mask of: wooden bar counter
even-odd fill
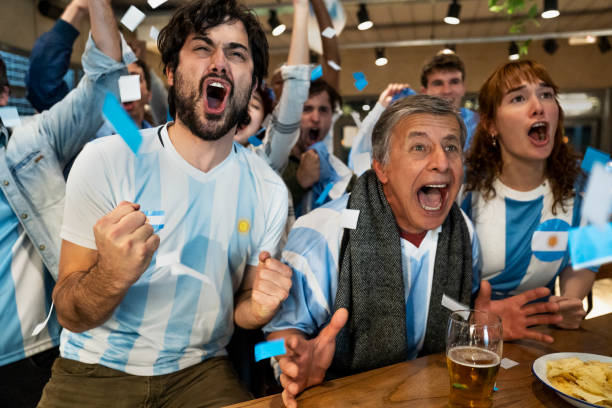
[[[324,383],[303,392],[298,399],[299,407],[391,407],[424,408],[428,407],[441,408],[446,407],[449,390],[449,381],[444,354],[436,354]],[[497,380],[498,391],[494,393],[494,408],[515,407],[522,408],[541,407],[560,408],[571,407],[535,377],[531,371],[532,362],[542,355],[558,352],[584,352],[612,356],[612,313],[584,321],[580,330],[562,330],[549,327],[541,327],[537,329],[555,337],[555,342],[549,345],[529,340],[504,343],[503,356],[519,363],[517,366],[507,369],[500,368]],[[284,407],[279,394],[231,406],[233,407]]]

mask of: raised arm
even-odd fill
[[[323,79],[339,93],[340,93],[339,85],[340,77],[339,72],[330,67],[327,62],[329,60],[333,60],[336,64],[341,65],[339,48],[337,35],[331,38],[328,38],[321,36],[323,52],[323,60],[322,64],[323,72]],[[333,27],[332,22],[323,0],[310,0],[321,32],[329,27]]]
[[[89,0],[91,31],[93,39],[100,51],[116,61],[121,61],[121,42],[117,25],[111,7],[110,0]]]
[[[67,7],[52,29],[39,37],[33,46],[29,61],[29,66],[25,81],[27,92],[27,98],[37,111],[41,112],[48,109],[67,95],[69,91],[68,85],[63,79],[69,68],[73,45],[79,34],[78,29],[88,13],[88,0],[73,0]]]
[[[307,100],[310,82],[310,68],[308,63],[307,23],[308,11],[308,0],[294,0],[293,28],[287,64],[281,68],[281,74],[284,84],[280,99],[273,113],[272,120],[267,133],[267,142],[265,147],[269,162],[272,168],[279,173],[283,171],[287,164],[290,151],[296,142],[299,135],[301,117],[304,103]]]

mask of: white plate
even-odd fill
[[[601,355],[585,353],[563,352],[544,355],[535,360],[532,366],[532,372],[537,378],[547,386],[555,391],[560,397],[573,406],[581,408],[588,408],[592,407],[599,408],[603,406],[589,403],[566,394],[556,389],[549,381],[546,374],[547,370],[547,361],[575,357],[583,361],[592,361],[594,360],[602,362],[612,363],[612,357]]]

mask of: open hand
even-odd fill
[[[501,317],[503,326],[503,334],[504,340],[515,340],[524,338],[528,338],[544,342],[551,343],[555,340],[552,337],[534,330],[528,330],[528,328],[535,325],[558,324],[563,318],[558,314],[559,308],[559,304],[552,302],[541,302],[526,304],[537,299],[545,297],[550,294],[550,289],[543,287],[539,287],[505,299],[494,301],[491,300],[491,287],[489,282],[482,280],[479,293],[475,301],[475,308],[495,313]]]
[[[297,408],[296,396],[305,389],[322,382],[334,356],[336,336],[348,320],[348,309],[341,308],[335,312],[329,324],[320,332],[318,336],[310,340],[305,339],[302,335],[293,334],[285,338],[285,342],[287,353],[279,358],[279,365],[282,371],[280,382],[284,389],[282,393],[282,400],[287,408]]]

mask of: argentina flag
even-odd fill
[[[559,219],[549,219],[538,226],[533,234],[531,244],[533,255],[542,262],[552,262],[561,259],[565,254],[568,242],[568,231],[570,226],[566,221]]]

